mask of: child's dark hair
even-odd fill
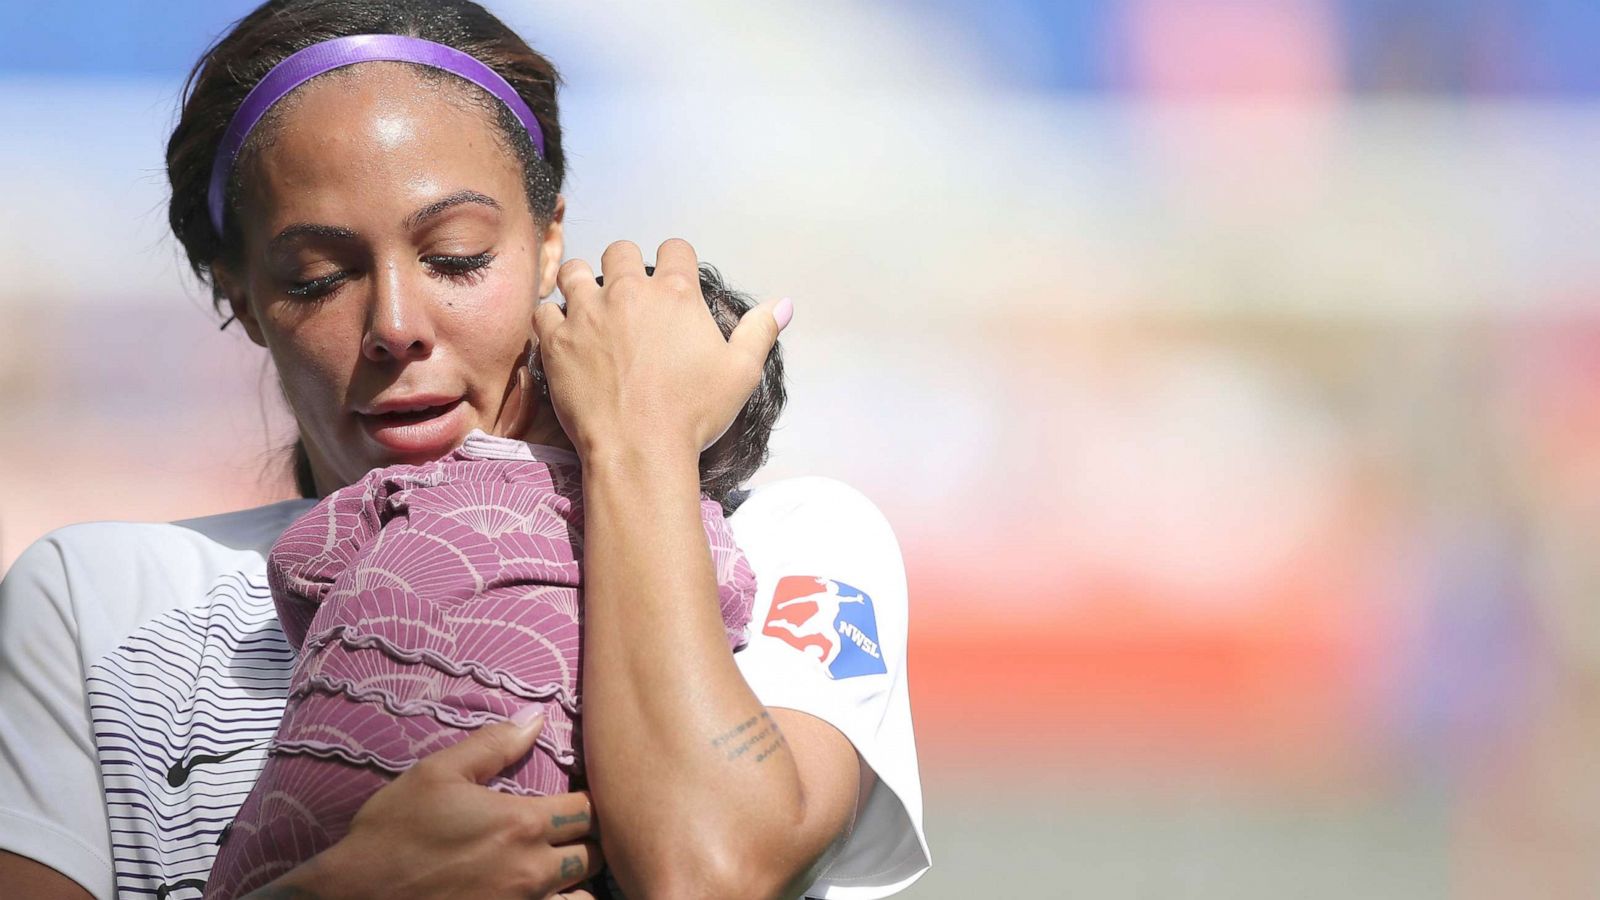
[[[744,498],[737,490],[768,460],[770,435],[786,403],[781,347],[775,343],[765,362],[760,382],[725,435],[700,456],[701,489],[705,494],[721,503],[725,513],[730,513]],[[700,285],[703,296],[725,338],[730,334],[742,315],[755,305],[750,297],[727,286],[714,267],[703,263],[700,267]]]

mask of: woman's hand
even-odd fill
[[[570,260],[561,267],[556,280],[567,306],[546,302],[536,309],[535,326],[543,368],[557,416],[581,457],[612,448],[687,454],[693,459],[727,430],[758,383],[765,360],[793,308],[785,301],[765,303],[748,312],[725,341],[699,290],[698,260],[690,244],[674,238],[658,247],[654,275],[646,275],[638,246],[626,241],[612,243],[601,257],[604,286],[597,286],[592,269],[583,260]]]
[[[603,862],[594,833],[591,800],[586,792],[540,797],[523,797],[487,790],[482,784],[529,753],[542,726],[542,717],[524,725],[509,723],[484,727],[451,747],[431,754],[375,794],[358,811],[345,838],[276,881],[248,896],[252,900],[285,897],[337,900],[344,898],[562,898],[593,900],[590,894],[574,887],[598,872]]]

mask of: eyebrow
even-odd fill
[[[272,249],[302,237],[315,237],[347,240],[355,238],[355,232],[347,228],[331,225],[312,223],[297,223],[286,227],[275,235],[268,244]]]
[[[498,211],[502,209],[501,204],[493,198],[479,192],[468,189],[452,193],[419,209],[407,216],[403,223],[406,228],[414,230],[430,219],[454,207],[465,204],[479,204]]]
[[[409,214],[402,223],[407,229],[414,230],[430,219],[454,207],[465,204],[479,204],[498,211],[502,209],[501,204],[493,198],[479,192],[468,189],[452,193]],[[315,223],[297,223],[285,227],[270,240],[269,246],[275,249],[296,239],[307,237],[344,240],[353,240],[357,236],[353,230],[338,226]]]

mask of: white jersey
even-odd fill
[[[96,896],[199,897],[222,833],[254,784],[283,710],[293,655],[279,627],[265,576],[265,555],[277,535],[312,503],[301,500],[175,524],[97,523],[61,528],[26,549],[0,584],[0,847],[60,870]],[[847,737],[878,778],[848,842],[806,896],[859,900],[887,896],[912,883],[929,865],[906,680],[907,591],[899,549],[886,521],[869,501],[841,482],[799,477],[756,489],[729,521],[758,578],[749,645],[735,659],[756,694],[768,706],[795,709],[828,721]]]

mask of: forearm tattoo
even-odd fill
[[[713,739],[711,743],[713,747],[723,750],[727,759],[733,761],[752,753],[755,763],[761,763],[785,746],[786,742],[776,721],[772,719],[768,711],[764,710],[757,716],[753,716]]]

